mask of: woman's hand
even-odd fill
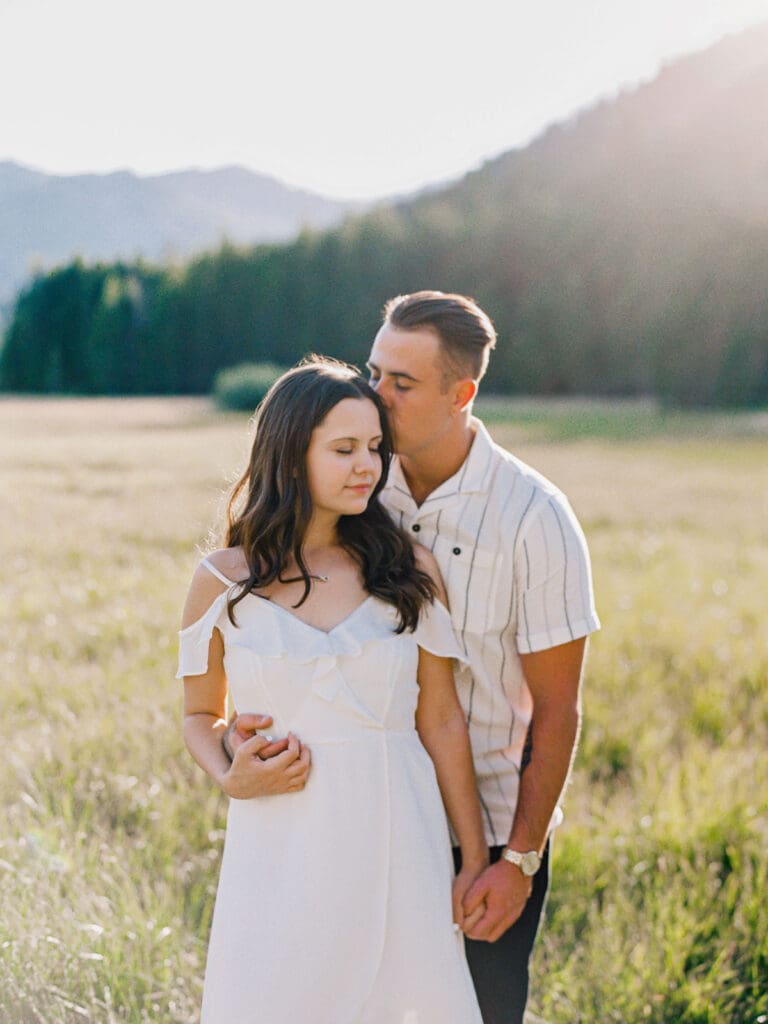
[[[288,733],[286,750],[271,757],[263,758],[262,751],[271,746],[271,741],[264,736],[256,735],[240,744],[235,751],[231,766],[222,779],[222,790],[233,799],[245,799],[301,791],[306,784],[311,765],[311,755],[308,747],[302,745],[295,735]]]
[[[453,920],[467,934],[483,916],[485,909],[485,904],[481,903],[473,909],[471,914],[466,913],[464,907],[464,898],[474,883],[484,871],[488,863],[487,858],[475,864],[464,864],[454,879],[452,890]]]

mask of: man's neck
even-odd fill
[[[444,436],[431,447],[409,456],[399,455],[400,465],[414,501],[419,505],[435,490],[458,472],[468,456],[476,433],[476,426],[468,419],[455,432]]]

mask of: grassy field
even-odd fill
[[[246,421],[190,400],[6,400],[0,403],[2,736],[0,867],[0,1020],[5,1024],[74,1024],[79,1021],[190,1024],[197,1019],[206,942],[222,842],[225,804],[185,752],[180,736],[175,634],[187,581],[222,507],[224,491],[247,451]],[[585,686],[585,722],[580,751],[555,849],[554,882],[547,920],[537,948],[531,1005],[533,1017],[554,1024],[652,1021],[664,1024],[753,1024],[768,1019],[768,656],[765,621],[768,586],[768,416],[665,416],[644,405],[505,403],[496,400],[483,407],[495,437],[555,480],[569,495],[590,540],[603,631],[592,642]]]

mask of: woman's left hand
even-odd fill
[[[466,933],[473,928],[482,917],[485,909],[484,903],[476,907],[470,915],[465,914],[463,903],[464,897],[471,887],[487,866],[487,862],[472,866],[463,866],[459,873],[455,876],[452,888],[453,919],[460,929]]]

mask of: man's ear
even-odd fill
[[[478,390],[478,382],[470,378],[467,378],[457,382],[454,397],[454,412],[458,413],[464,411],[468,405],[472,402],[476,395]]]

